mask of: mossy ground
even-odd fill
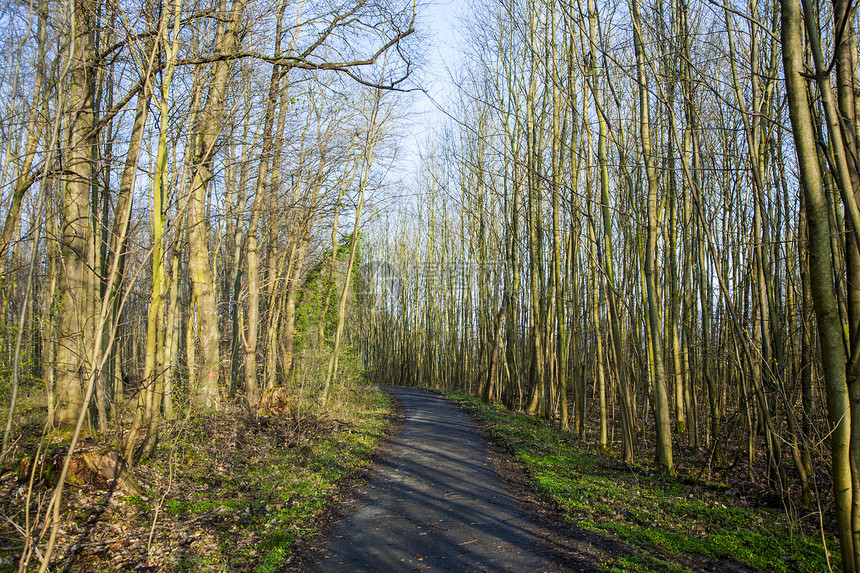
[[[146,491],[144,496],[130,496],[117,492],[111,493],[88,487],[69,487],[66,497],[67,517],[63,523],[57,560],[72,566],[67,571],[252,571],[261,573],[279,571],[293,559],[298,548],[320,530],[344,485],[363,472],[391,424],[389,397],[377,388],[353,384],[336,392],[330,408],[318,412],[311,403],[301,415],[255,419],[239,411],[195,416],[186,421],[166,424],[155,458],[137,465],[133,474]],[[9,467],[0,478],[0,504],[6,517],[20,522],[24,487]],[[14,571],[15,549],[7,546],[0,554],[0,571]],[[9,521],[0,527],[0,535],[8,539],[16,538]]]
[[[798,572],[828,572],[828,565],[820,534],[788,520],[783,511],[773,508],[751,507],[725,484],[701,480],[692,475],[662,476],[645,467],[624,465],[609,453],[592,451],[577,443],[571,434],[561,432],[546,422],[459,394],[449,394],[450,398],[467,410],[498,444],[508,451],[527,474],[535,491],[561,513],[565,520],[587,530],[619,539],[632,547],[637,555],[607,559],[602,566],[605,572],[689,572],[697,561],[725,562],[761,571]],[[839,571],[838,550],[833,544],[830,548],[830,562],[834,571]]]

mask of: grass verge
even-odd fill
[[[647,468],[626,466],[607,453],[590,452],[577,445],[571,434],[561,432],[545,422],[462,394],[448,394],[449,398],[467,411],[524,469],[536,493],[558,510],[566,521],[597,534],[611,535],[631,546],[636,554],[607,559],[602,566],[605,572],[683,572],[711,567],[715,563],[732,563],[732,569],[789,572],[821,572],[829,570],[821,536],[793,525],[779,509],[753,507],[725,484],[705,481],[689,475],[675,477],[656,475]],[[829,548],[832,570],[839,571],[838,550],[834,544]]]

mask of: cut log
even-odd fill
[[[69,469],[65,482],[72,485],[89,485],[102,489],[108,489],[112,484],[119,490],[130,495],[143,495],[142,490],[128,472],[123,458],[116,451],[91,449],[86,446],[81,450],[76,451],[69,464]],[[56,483],[65,459],[65,449],[59,449],[41,456],[38,462],[36,481],[51,485]],[[18,478],[21,482],[28,481],[33,468],[34,459],[24,458],[19,465]]]
[[[261,416],[280,416],[289,413],[289,407],[291,402],[287,387],[282,386],[266,390],[263,394],[258,407],[258,414]]]
[[[81,454],[81,458],[88,469],[96,474],[103,479],[109,482],[113,480],[116,488],[130,495],[142,495],[142,491],[126,470],[126,464],[122,457],[115,451],[107,451],[101,452],[89,451]]]

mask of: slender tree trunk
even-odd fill
[[[327,372],[320,399],[323,404],[327,403],[332,383],[337,372],[340,348],[345,318],[346,306],[350,291],[350,283],[359,240],[359,227],[364,204],[365,192],[369,180],[375,146],[378,141],[379,132],[381,127],[378,123],[382,92],[378,90],[373,97],[372,109],[368,120],[367,133],[362,149],[363,161],[363,169],[359,184],[359,193],[355,209],[355,215],[343,286],[339,298],[338,319],[334,337],[332,353],[328,363]]]
[[[632,0],[631,5],[634,27],[634,46],[637,57],[637,71],[639,98],[640,128],[642,150],[648,187],[647,200],[647,232],[644,259],[648,322],[654,367],[653,380],[655,422],[657,427],[657,440],[656,449],[657,465],[661,470],[671,474],[675,473],[672,455],[672,445],[662,337],[663,330],[657,291],[657,276],[658,198],[658,179],[651,145],[650,122],[650,106],[646,76],[644,47],[641,35],[642,26],[638,0]]]

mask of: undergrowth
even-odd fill
[[[459,394],[449,394],[450,398],[469,412],[524,469],[537,493],[558,510],[568,522],[595,533],[611,535],[633,547],[638,555],[609,559],[602,565],[605,572],[691,571],[684,563],[695,564],[696,559],[739,563],[756,570],[787,572],[823,572],[829,569],[820,535],[812,531],[802,531],[790,522],[779,509],[748,507],[728,485],[699,479],[688,474],[675,477],[659,475],[644,467],[624,465],[606,453],[589,451],[576,444],[571,434],[561,432],[546,422]],[[832,570],[839,571],[838,550],[835,545],[829,547]]]
[[[166,424],[155,458],[135,466],[134,476],[145,491],[141,496],[102,491],[91,487],[69,488],[57,559],[70,571],[148,571],[153,572],[232,571],[275,572],[291,561],[302,542],[311,538],[324,523],[342,487],[365,468],[390,425],[390,406],[387,394],[374,387],[350,385],[332,396],[332,408],[319,412],[310,403],[300,418],[288,415],[257,419],[241,412],[201,414],[186,421]],[[10,539],[16,535],[10,524],[20,521],[25,485],[18,481],[13,468],[7,467],[0,478],[0,501],[7,524],[0,526],[0,536]],[[16,551],[13,546],[0,549],[0,572],[16,570]]]

